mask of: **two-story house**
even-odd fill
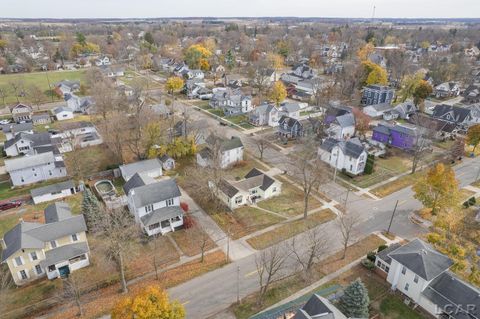
[[[381,143],[390,145],[397,148],[405,150],[410,150],[416,146],[417,144],[423,148],[428,146],[430,142],[422,136],[422,131],[425,129],[409,124],[399,124],[391,125],[386,123],[382,123],[374,127],[373,130],[372,139]]]
[[[350,174],[354,175],[358,175],[364,172],[368,154],[365,148],[357,137],[347,140],[339,140],[331,138],[327,138],[319,148],[318,153],[321,160],[327,163],[332,167],[335,167],[340,170],[344,170]]]
[[[387,86],[377,85],[369,85],[365,87],[364,86],[362,94],[361,104],[366,106],[370,105],[386,103],[390,105],[394,97],[395,91],[394,89]]]
[[[245,175],[244,179],[237,181],[229,181],[222,179],[218,186],[217,196],[232,210],[241,206],[253,204],[259,201],[271,198],[280,195],[282,183],[277,180],[269,176],[263,172],[255,168],[254,168]]]
[[[102,66],[106,66],[111,65],[111,61],[109,57],[107,56],[103,56],[95,60],[95,65],[99,67]]]
[[[83,215],[72,215],[68,203],[58,202],[48,206],[44,212],[45,224],[22,221],[6,233],[1,241],[2,247],[2,262],[7,264],[15,284],[19,286],[46,275],[48,279],[68,276],[71,272],[89,265],[89,248],[86,236],[87,229]]]
[[[337,139],[349,139],[355,135],[355,116],[351,113],[346,113],[336,117],[329,125],[327,130],[327,134],[331,137]]]
[[[18,186],[25,185],[47,180],[64,177],[68,174],[62,157],[57,155],[57,157],[52,151],[13,159],[5,160],[5,168],[9,175],[13,186]]]
[[[279,121],[278,129],[277,134],[281,137],[286,138],[290,138],[295,139],[304,136],[304,129],[303,125],[299,120],[286,116],[282,116]]]
[[[471,125],[480,123],[480,114],[476,113],[476,108],[471,106],[470,107],[452,106],[444,104],[439,104],[434,107],[432,117],[443,121],[456,124],[460,128],[467,128]]]
[[[460,92],[460,87],[458,83],[456,82],[444,82],[434,87],[433,94],[436,98],[440,99],[452,97],[459,96]]]
[[[42,152],[48,146],[53,149],[52,143],[52,139],[49,132],[44,132],[42,133],[36,133],[32,134],[26,133],[19,133],[13,138],[5,141],[4,146],[4,151],[6,155],[11,157],[28,154],[31,155]]]
[[[245,95],[239,90],[219,90],[215,91],[209,103],[212,108],[224,110],[223,111],[226,116],[238,115],[241,114],[246,114],[252,110],[252,100],[251,96]]]
[[[279,111],[275,105],[267,103],[263,103],[257,107],[252,110],[249,114],[249,122],[256,126],[269,126],[273,127],[278,126],[278,122],[280,117],[279,115]]]
[[[449,269],[453,265],[453,261],[448,257],[440,253],[428,244],[419,239],[415,239],[410,242],[385,254],[378,254],[376,258],[376,265],[379,269],[387,274],[386,279],[391,285],[393,290],[398,290],[409,300],[422,308],[436,318],[462,319],[467,318],[480,318],[480,290],[455,276]]]
[[[201,151],[197,153],[197,164],[203,167],[209,167],[214,166],[222,168],[226,168],[244,159],[244,146],[240,138],[232,136],[231,139],[224,139],[210,135],[206,140],[206,146]]]
[[[279,106],[278,111],[279,109],[279,116],[287,116],[292,118],[299,119],[300,117],[300,113],[301,107],[300,103],[293,102],[282,102]]]
[[[29,122],[30,123],[21,123],[17,124],[15,123],[5,124],[1,126],[1,131],[5,134],[6,140],[9,140],[14,138],[17,134],[22,132],[24,133],[28,133],[32,134],[33,132],[33,124]]]
[[[142,228],[149,237],[158,234],[164,235],[169,232],[173,232],[183,226],[183,212],[180,206],[180,198],[181,194],[176,182],[172,179],[157,181],[146,174],[135,173],[123,187],[126,195],[129,209],[136,221]]]
[[[33,113],[32,107],[21,103],[20,103],[10,107],[10,110],[14,121],[17,123],[26,122],[30,122],[32,117]]]

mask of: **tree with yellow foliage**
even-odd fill
[[[440,208],[444,209],[459,206],[458,199],[459,185],[452,168],[441,163],[439,163],[432,168],[413,186],[414,196],[417,199],[426,207],[432,209],[432,214],[435,215]]]
[[[361,62],[366,61],[367,61],[369,56],[373,53],[375,49],[374,45],[370,42],[368,43],[357,51],[357,55]]]
[[[177,301],[170,302],[166,292],[154,286],[150,286],[145,288],[138,293],[132,296],[126,296],[116,303],[111,314],[112,319],[154,319],[181,319],[185,318],[185,311],[183,306]]]
[[[277,71],[280,69],[284,66],[284,59],[281,55],[273,53],[268,53],[266,59],[270,67],[274,69],[275,75],[275,79],[273,80],[277,81]]]
[[[363,79],[361,83],[362,83],[363,86],[376,84],[383,85],[387,85],[388,83],[388,75],[386,70],[379,65],[372,62],[368,60],[362,62],[362,65],[364,69]]]
[[[276,82],[275,82],[270,90],[269,95],[270,100],[272,100],[277,106],[277,108],[280,104],[280,103],[284,101],[287,96],[287,92],[285,87],[283,83],[279,81],[278,81]]]
[[[191,69],[200,69],[206,71],[210,69],[210,65],[208,59],[212,56],[212,52],[202,44],[194,44],[190,46],[190,47],[186,49],[184,56],[186,62]]]
[[[412,97],[416,89],[419,84],[423,79],[425,75],[425,73],[419,71],[412,75],[412,74],[407,75],[402,79],[400,93],[399,91],[399,95],[401,98],[401,103],[405,102],[408,98]]]
[[[184,81],[182,78],[175,76],[168,78],[166,82],[166,88],[168,92],[169,93],[173,95],[174,93],[175,92],[181,90],[184,86]]]
[[[100,47],[96,44],[88,42],[82,43],[84,44],[80,43],[76,42],[78,43],[73,44],[69,54],[73,57],[77,57],[82,54],[100,53]]]

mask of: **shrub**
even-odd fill
[[[361,262],[363,266],[369,270],[373,270],[375,267],[375,263],[368,259],[363,259]]]
[[[387,248],[388,248],[388,246],[384,244],[383,244],[379,246],[377,250],[377,252],[379,252]]]
[[[181,201],[180,206],[184,213],[188,213],[189,211],[189,207],[187,203],[186,202],[182,202]]]
[[[372,251],[370,252],[368,252],[367,257],[367,259],[373,262],[375,261],[376,257],[376,253]]]
[[[187,229],[193,228],[195,225],[196,224],[194,219],[193,218],[190,214],[185,214],[183,224],[184,228]]]
[[[440,234],[436,233],[430,233],[427,235],[427,239],[429,243],[435,244],[441,241],[442,237]]]

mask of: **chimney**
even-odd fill
[[[4,250],[8,248],[7,247],[5,241],[2,239],[4,238],[0,239],[0,243],[3,251]]]

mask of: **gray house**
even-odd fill
[[[304,134],[304,130],[303,125],[299,120],[286,116],[282,116],[279,121],[278,131],[278,135],[285,138],[295,138],[302,137]]]
[[[249,113],[249,119],[250,123],[256,126],[271,126],[273,127],[278,126],[279,115],[279,111],[276,106],[272,104],[265,103],[260,105],[254,109]]]
[[[245,114],[252,110],[252,100],[251,96],[245,95],[239,90],[232,90],[219,90],[214,93],[209,103],[212,108],[219,109],[223,110],[224,114],[228,116],[234,115]]]
[[[13,186],[20,186],[57,178],[65,177],[67,173],[63,159],[60,156],[56,157],[53,152],[48,152],[14,159],[5,160],[5,167],[10,176]]]
[[[44,148],[47,146],[49,146],[53,148],[52,143],[52,139],[49,132],[44,132],[42,133],[36,133],[32,134],[26,133],[21,133],[17,134],[14,138],[5,141],[4,146],[4,151],[7,156],[16,156],[29,154],[30,155],[38,153],[42,153]]]

